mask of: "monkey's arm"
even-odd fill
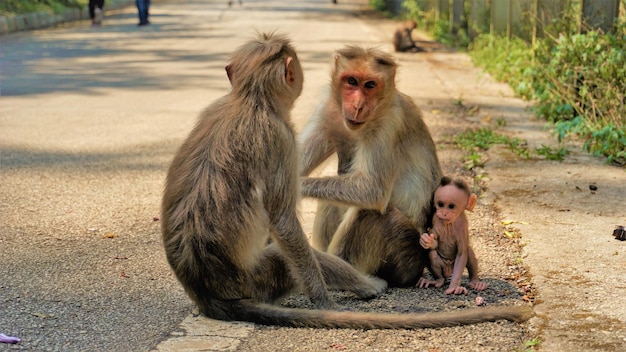
[[[325,135],[321,133],[316,134],[308,133],[306,129],[300,137],[301,155],[300,169],[299,171],[301,176],[307,176],[318,166],[325,160],[329,158],[335,151],[334,145],[327,139]]]
[[[351,162],[350,171],[345,174],[318,178],[308,177],[303,178],[301,183],[303,196],[316,198],[347,205],[357,206],[362,208],[378,210],[384,212],[390,200],[393,188],[396,181],[397,174],[395,148],[389,146],[394,143],[382,140],[375,144],[381,147],[363,148],[357,149]]]
[[[438,245],[438,242],[435,234],[434,233],[428,234],[429,233],[425,233],[420,236],[420,244],[423,248],[428,249],[437,249]]]
[[[384,212],[388,204],[391,195],[390,182],[386,182],[380,177],[367,178],[361,173],[352,173],[343,175],[319,178],[306,177],[302,179],[301,189],[303,196],[316,198],[339,203],[346,205],[351,205],[369,209],[374,209]]]
[[[319,165],[336,151],[336,147],[329,137],[328,128],[329,128],[325,122],[329,117],[338,113],[333,110],[337,108],[325,102],[329,99],[330,89],[327,87],[323,94],[323,102],[309,119],[304,127],[298,137],[298,143],[301,156],[299,174],[302,176],[307,176]]]

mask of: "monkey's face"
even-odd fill
[[[351,130],[357,130],[363,127],[366,122],[375,114],[375,109],[377,105],[378,97],[383,87],[382,80],[370,75],[366,75],[355,72],[346,72],[340,76],[342,107],[345,126]]]
[[[464,192],[453,185],[440,186],[435,192],[434,197],[434,203],[436,211],[436,216],[442,223],[447,224],[453,223],[464,211],[468,202],[468,196]]]

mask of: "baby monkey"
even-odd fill
[[[433,226],[433,233],[424,233],[420,238],[420,245],[429,250],[430,270],[436,280],[429,280],[423,276],[418,283],[419,288],[426,288],[432,285],[438,288],[443,286],[446,278],[451,278],[449,287],[444,293],[449,294],[467,294],[467,289],[460,285],[464,269],[467,267],[470,280],[469,287],[479,291],[487,289],[487,284],[479,280],[477,259],[469,243],[468,222],[464,210],[472,211],[476,203],[477,196],[471,193],[469,187],[465,181],[444,176],[434,194],[434,201],[435,213],[432,220]]]

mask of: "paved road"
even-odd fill
[[[168,268],[161,247],[158,217],[161,190],[166,168],[177,146],[189,131],[201,109],[230,88],[223,69],[233,49],[254,36],[256,30],[277,30],[291,34],[307,71],[306,89],[313,94],[299,101],[299,111],[309,111],[319,87],[327,81],[327,69],[332,50],[348,42],[372,42],[371,29],[353,23],[351,14],[365,3],[361,0],[345,1],[337,7],[326,1],[251,1],[228,8],[226,0],[172,0],[153,3],[150,26],[138,28],[135,8],[106,18],[102,27],[93,29],[88,21],[69,24],[58,28],[7,35],[0,40],[0,229],[0,332],[24,339],[17,347],[0,344],[0,349],[13,348],[37,351],[137,351],[149,349],[168,336],[193,308]]]
[[[546,336],[545,351],[559,351],[572,340],[579,346],[591,341],[589,350],[618,351],[626,345],[624,333],[623,267],[625,250],[606,230],[626,221],[615,196],[608,203],[585,194],[581,207],[543,207],[533,216],[524,210],[537,204],[539,194],[554,200],[554,183],[539,183],[531,176],[550,173],[570,191],[573,183],[597,182],[618,195],[623,175],[593,160],[594,177],[577,170],[573,181],[561,164],[497,162],[489,171],[493,190],[481,203],[500,203],[506,216],[532,224],[519,226],[532,237],[527,262],[533,269],[543,306],[529,336],[519,324],[498,323],[432,332],[329,332],[303,329],[254,329],[244,324],[221,324],[189,316],[193,306],[169,271],[161,247],[158,217],[163,178],[173,153],[195,122],[198,111],[230,88],[223,69],[233,49],[254,35],[255,30],[277,30],[290,33],[305,69],[305,89],[293,112],[296,128],[301,127],[322,86],[328,81],[328,64],[333,50],[348,43],[375,45],[388,49],[392,21],[363,21],[358,14],[366,0],[341,1],[336,7],[325,1],[250,1],[228,8],[225,0],[162,0],[153,4],[151,26],[139,28],[134,7],[105,19],[104,26],[92,29],[87,21],[58,28],[10,35],[0,38],[0,332],[23,338],[21,345],[0,345],[0,350],[63,351],[148,351],[159,343],[185,334],[192,350],[201,350],[207,340],[214,342],[212,350],[273,350],[279,344],[307,351],[307,343],[327,349],[366,350],[416,350],[460,344],[443,350],[509,350],[541,332]],[[506,128],[513,133],[533,132],[543,136],[532,144],[551,140],[536,124],[529,129],[523,103],[511,97],[510,91],[474,70],[465,55],[401,55],[399,85],[425,108],[427,121],[436,137],[494,117],[512,121]],[[563,216],[565,208],[572,219],[594,218],[593,242],[562,239],[542,247],[542,238],[560,231],[552,227],[537,227],[535,219]],[[568,229],[562,236],[587,236],[590,231],[572,220],[562,219],[555,224]],[[445,145],[439,151],[446,170],[459,169],[457,154]],[[505,278],[507,265],[496,261],[482,269],[489,278]],[[460,115],[456,102],[482,107],[478,116]],[[478,250],[500,253],[496,245],[478,236]],[[305,230],[309,234],[312,214],[305,202],[303,214]],[[585,268],[576,273],[576,258],[586,250]],[[483,213],[491,229],[499,221],[490,213]],[[540,185],[542,192],[514,193],[510,188],[530,190]],[[561,257],[549,257],[566,243],[570,246]],[[165,341],[158,347],[165,352],[170,347]],[[482,256],[483,263],[491,263],[489,256]],[[457,298],[460,308],[468,303]]]

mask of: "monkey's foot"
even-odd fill
[[[377,277],[370,276],[366,278],[368,284],[361,286],[363,287],[358,287],[352,291],[358,297],[362,299],[366,299],[371,298],[378,296],[385,291],[388,285],[386,281]]]
[[[340,308],[339,305],[332,300],[329,295],[326,294],[321,297],[310,297],[312,302],[315,304],[316,308],[323,310],[336,310]]]
[[[421,277],[416,285],[420,288],[427,288],[431,286],[431,285],[436,288],[438,288],[442,287],[446,279],[429,280],[425,277]]]

